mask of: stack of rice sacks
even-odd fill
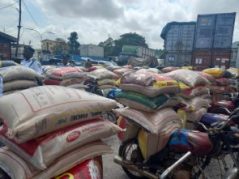
[[[87,76],[85,71],[84,73],[84,68],[74,67],[59,67],[57,68],[49,68],[46,72],[46,79],[45,77],[44,84],[47,85],[57,85],[70,87],[77,88],[82,88],[84,87],[83,83],[87,80]]]
[[[233,75],[229,72],[219,68],[208,68],[210,69],[206,69],[202,71],[207,74],[212,76],[214,78],[214,82],[211,84],[210,89],[213,95],[215,101],[221,100],[225,99],[224,98],[222,94],[228,94],[232,92],[233,92],[233,88],[231,87],[231,83],[230,79],[232,76]]]
[[[20,65],[15,65],[17,66],[12,66],[0,68],[0,75],[2,78],[3,84],[2,89],[3,95],[9,94],[15,92],[19,90],[25,89],[41,85],[41,82],[43,77],[31,69]]]
[[[2,125],[0,131],[0,142],[4,143],[6,146],[0,150],[0,168],[6,172],[13,179],[33,179],[51,178],[60,174],[72,168],[77,166],[84,161],[100,156],[111,151],[110,147],[103,143],[101,139],[115,134],[121,130],[118,126],[102,118],[104,112],[110,111],[116,107],[116,102],[112,100],[83,91],[65,87],[53,86],[42,86],[20,91],[0,98],[0,113]]]
[[[207,112],[207,108],[210,106],[211,102],[210,92],[208,87],[210,83],[201,73],[185,69],[180,69],[164,74],[167,76],[172,78],[173,79],[178,81],[180,88],[180,92],[178,95],[181,99],[181,104],[183,104],[183,106],[177,110],[178,113],[182,121],[183,127],[190,129],[194,128],[194,123],[200,120],[203,115]]]
[[[116,87],[116,82],[118,79],[119,78],[118,75],[111,71],[103,67],[99,68],[98,66],[98,68],[94,70],[87,73],[87,77],[89,78],[88,82],[94,82],[103,93],[106,97],[108,93],[111,89]]]
[[[164,76],[144,69],[139,70],[126,73],[121,77],[119,86],[121,91],[116,92],[115,96],[117,101],[127,107],[121,108],[113,110],[120,116],[118,122],[120,126],[127,129],[125,133],[120,136],[122,140],[127,140],[136,137],[138,133],[138,141],[144,158],[147,159],[151,156],[159,151],[164,148],[171,134],[175,130],[180,127],[180,120],[175,111],[170,107],[175,105],[175,101],[173,95],[179,91],[179,88],[177,82],[169,77]],[[141,129],[136,126],[141,126],[145,129]]]

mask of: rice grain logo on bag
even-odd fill
[[[81,134],[80,131],[74,131],[68,135],[67,138],[67,142],[72,142],[76,140],[80,135]]]

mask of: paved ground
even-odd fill
[[[110,155],[107,155],[103,156],[104,174],[104,179],[129,179],[124,172],[120,165],[117,164],[113,162],[114,155],[116,155],[118,154],[118,150],[120,143],[120,142],[116,136],[112,136],[114,137],[108,138],[105,142],[107,143],[111,146],[114,151],[114,153]]]
[[[114,136],[104,141],[111,146],[114,151],[114,153],[110,155],[106,155],[103,157],[104,173],[104,179],[129,179],[126,175],[121,167],[117,164],[113,162],[113,159],[114,155],[118,154],[118,150],[120,143],[120,142],[116,136]],[[206,169],[206,174],[208,178],[213,179],[220,179],[222,178],[220,174],[221,174],[219,163],[222,165],[222,162],[218,162],[218,160],[214,160],[212,164]],[[229,165],[229,169],[232,165],[231,160],[230,161],[229,157],[225,157],[227,158],[226,161]]]

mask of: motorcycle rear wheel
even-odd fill
[[[132,141],[125,142],[120,146],[119,151],[119,156],[123,158],[122,159],[136,164],[137,163],[142,163],[143,159],[143,158],[138,145],[136,141],[134,140],[130,140]],[[134,179],[145,179],[147,178],[143,176],[137,172],[133,171],[130,170],[125,167],[122,166],[123,169],[129,178]]]

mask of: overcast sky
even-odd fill
[[[59,37],[66,39],[72,31],[78,32],[79,40],[81,44],[86,44],[90,43],[97,44],[102,41],[106,40],[109,36],[116,40],[122,33],[135,32],[145,37],[147,42],[151,48],[162,48],[163,42],[160,36],[161,30],[168,22],[175,21],[183,22],[184,21],[196,21],[197,14],[212,13],[237,12],[237,15],[234,32],[234,41],[239,41],[239,0],[33,0],[23,0],[23,12],[22,23],[21,42],[27,44],[31,41],[31,43],[35,48],[40,46],[40,35],[36,32],[26,29],[27,28],[33,28],[40,32],[43,39],[47,38],[52,39]],[[15,36],[17,35],[17,23],[18,19],[17,14],[18,0],[0,0],[0,30]],[[11,7],[5,7],[9,5]]]

